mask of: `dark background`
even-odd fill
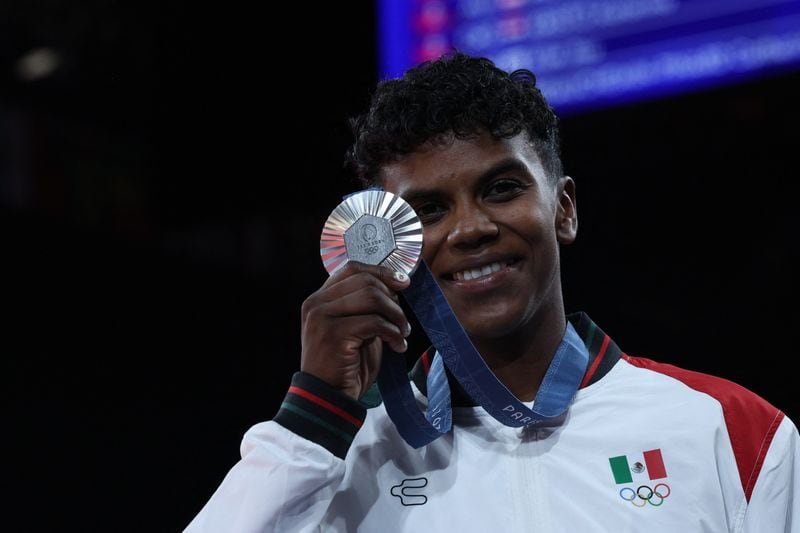
[[[14,0],[0,5],[0,230],[3,316],[0,328],[5,419],[5,522],[20,531],[180,531],[196,514],[237,459],[240,437],[249,426],[273,416],[299,363],[299,311],[302,301],[326,279],[318,254],[319,232],[329,212],[355,185],[341,165],[349,139],[345,118],[361,110],[377,77],[374,14],[365,2],[338,2],[315,13],[300,4],[265,11],[244,3],[169,2],[158,6],[126,1],[84,2]],[[731,378],[755,391],[794,418],[800,417],[789,366],[798,355],[792,332],[797,321],[797,165],[800,79],[798,72],[774,73],[760,81],[563,118],[564,167],[578,181],[579,239],[563,252],[568,311],[585,310],[628,352]],[[58,51],[62,63],[50,77],[26,81],[14,73],[19,56],[41,45]],[[410,351],[419,352],[426,342],[416,334]]]

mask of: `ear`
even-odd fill
[[[563,176],[559,181],[556,188],[557,198],[557,203],[555,217],[555,228],[557,239],[560,244],[570,244],[576,239],[578,225],[576,199],[575,184],[572,178],[568,176]]]

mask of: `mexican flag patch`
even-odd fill
[[[646,474],[650,480],[662,479],[668,477],[660,448],[651,450],[643,451],[641,459],[637,456],[632,456],[622,455],[608,458],[610,465],[616,484],[633,483],[633,474]]]

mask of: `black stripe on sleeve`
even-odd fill
[[[361,404],[314,376],[303,372],[298,372],[293,375],[291,386],[278,412],[273,420],[300,436],[324,447],[340,458],[344,458],[354,437],[366,417],[366,410]]]

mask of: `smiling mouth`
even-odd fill
[[[490,263],[481,267],[468,269],[445,276],[448,279],[456,281],[467,281],[479,279],[490,275],[516,263],[516,259],[515,260],[497,261]]]

